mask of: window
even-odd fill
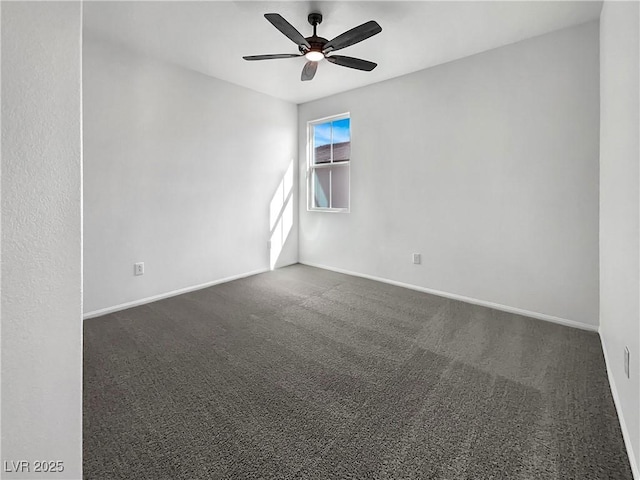
[[[349,212],[350,157],[351,149],[350,120],[349,114],[340,115],[315,121],[308,123],[309,145],[308,206],[310,210]]]

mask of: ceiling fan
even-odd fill
[[[337,65],[367,71],[373,70],[378,64],[362,59],[339,55],[327,55],[330,53],[358,43],[383,31],[376,21],[369,21],[345,32],[330,40],[317,36],[316,31],[317,26],[321,23],[323,18],[320,13],[310,13],[307,20],[313,27],[313,35],[306,38],[278,13],[266,13],[265,18],[298,46],[300,54],[275,54],[244,56],[243,58],[249,61],[300,57],[304,56],[308,60],[302,71],[301,80],[306,81],[313,79],[317,69],[318,61],[324,59]]]

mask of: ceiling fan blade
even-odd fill
[[[376,63],[361,59],[347,56],[335,55],[331,56],[327,56],[326,59],[330,62],[342,66],[360,70],[369,71],[373,70],[377,65]]]
[[[301,78],[302,81],[308,81],[313,79],[317,70],[318,63],[313,61],[308,61],[305,65],[302,71]]]
[[[379,24],[372,20],[345,32],[331,40],[324,46],[323,52],[334,51],[353,45],[381,32],[382,30]]]
[[[264,15],[267,20],[271,23],[282,33],[299,46],[303,46],[310,50],[310,45],[307,40],[303,37],[301,33],[286,20],[280,15],[276,13],[268,13]]]
[[[243,59],[251,61],[256,60],[281,59],[286,58],[291,58],[303,56],[300,54],[267,54],[264,55],[243,56]]]

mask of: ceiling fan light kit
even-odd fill
[[[318,51],[311,50],[305,54],[305,56],[308,60],[313,61],[319,61],[323,59],[324,59],[324,55],[322,52]]]
[[[370,71],[377,67],[376,63],[353,57],[338,55],[327,55],[330,53],[358,43],[383,31],[376,21],[367,22],[343,33],[330,40],[317,36],[317,27],[323,20],[322,14],[313,12],[308,15],[308,21],[313,27],[313,35],[305,38],[301,33],[279,14],[275,13],[265,13],[265,18],[281,32],[298,46],[300,54],[273,54],[246,56],[242,57],[248,61],[303,57],[308,61],[302,69],[301,80],[306,81],[313,79],[317,70],[318,62],[324,59],[337,65],[364,71]]]

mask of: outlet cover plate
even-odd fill
[[[134,275],[139,276],[144,274],[144,262],[139,262],[134,264]]]

